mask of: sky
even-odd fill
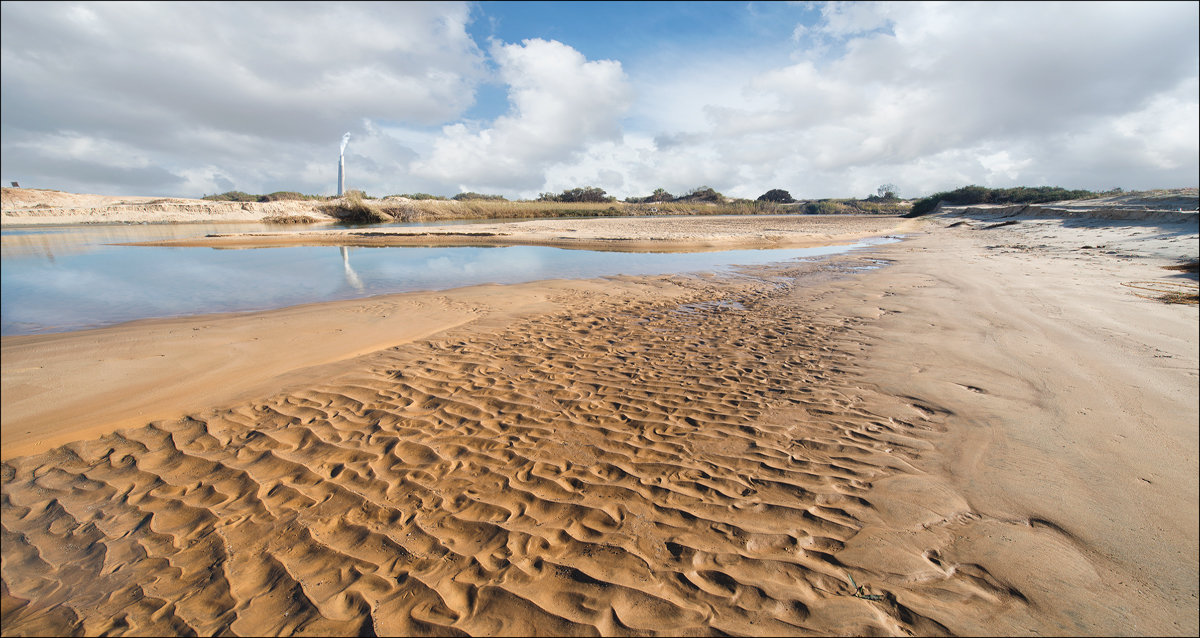
[[[676,195],[707,185],[731,197],[753,198],[778,187],[798,198],[865,197],[892,183],[903,197],[917,197],[970,184],[1136,190],[1197,186],[1200,171],[1200,3],[809,2],[145,3],[3,2],[0,11],[0,177],[4,184],[98,194],[195,197],[228,191],[336,193],[338,149],[346,132],[346,185],[374,196],[419,192],[449,196],[466,190],[521,199],[581,186],[596,186],[622,199],[663,188]]]

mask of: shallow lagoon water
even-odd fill
[[[68,227],[6,230],[3,234],[2,268],[0,272],[0,334],[11,335],[78,330],[146,318],[272,309],[304,303],[348,299],[390,293],[447,289],[487,283],[509,284],[547,279],[728,271],[733,267],[831,255],[882,242],[877,239],[851,245],[800,249],[742,250],[694,253],[632,253],[573,250],[544,247],[380,247],[376,248],[294,247],[229,250],[108,245],[118,241],[147,241],[161,238],[199,236],[208,232],[229,231],[230,226],[148,226]]]

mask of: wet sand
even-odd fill
[[[467,634],[1194,634],[1197,630],[1197,310],[1137,296],[1128,281],[1193,281],[1160,267],[1197,250],[1196,224],[1107,221],[1076,225],[1050,219],[1021,219],[1002,228],[989,219],[936,217],[910,228],[906,241],[830,260],[756,268],[734,276],[684,276],[498,286],[316,305],[257,314],[146,322],[69,335],[3,338],[3,633]]]

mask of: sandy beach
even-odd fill
[[[266,312],[141,321],[97,330],[3,338],[3,635],[89,634],[386,635],[804,635],[1197,634],[1198,620],[1200,345],[1196,305],[1162,303],[1152,289],[1194,285],[1196,275],[1163,269],[1198,255],[1197,215],[951,209],[926,218],[705,220],[565,220],[388,232],[308,231],[286,235],[234,233],[187,244],[246,248],[283,242],[352,245],[428,245],[469,241],[652,250],[813,245],[900,234],[905,240],[828,259],[746,268],[733,275],[684,275],[498,285],[301,306]]]

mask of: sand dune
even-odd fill
[[[281,390],[5,460],[2,504],[4,633],[339,635],[346,634],[663,635],[1195,633],[1196,629],[1196,310],[1133,296],[1119,282],[1160,274],[1164,251],[1195,249],[1195,222],[1150,232],[1106,227],[1126,241],[1118,255],[1077,247],[1084,231],[1037,219],[995,229],[988,222],[935,218],[930,231],[903,243],[830,261],[783,264],[725,277],[681,277],[552,288],[536,311],[496,314],[340,362]]]
[[[52,190],[12,188],[4,187],[0,199],[0,224],[9,227],[81,224],[152,223],[207,223],[260,222],[273,217],[305,215],[319,221],[334,221],[312,201],[237,202],[181,198],[161,198],[138,196],[109,196],[70,193]]]

